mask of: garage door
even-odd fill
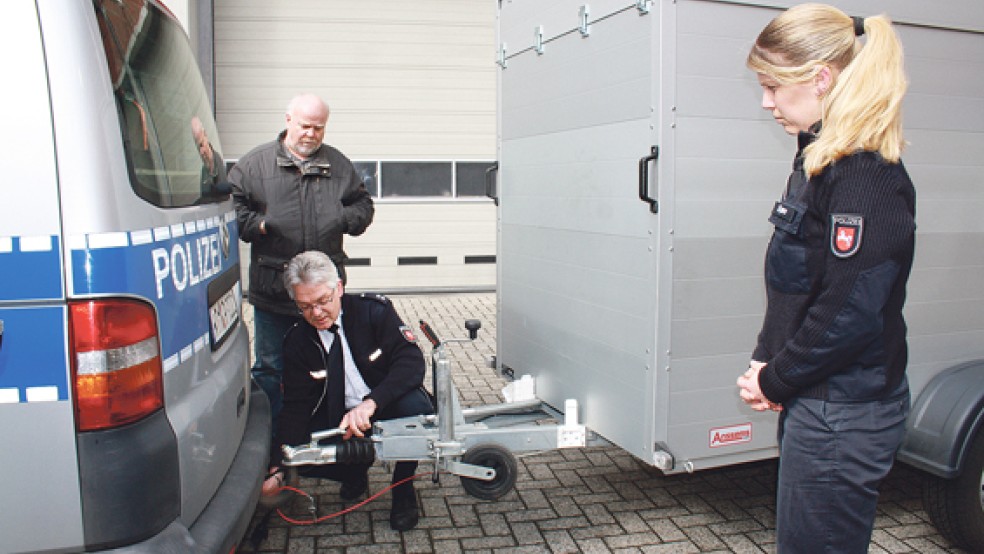
[[[369,3],[359,0],[318,0],[279,2],[264,0],[215,0],[215,108],[226,159],[235,159],[257,145],[273,139],[283,128],[285,108],[292,95],[312,91],[326,100],[331,109],[325,140],[356,162],[376,200],[377,211],[374,223],[362,237],[346,239],[346,251],[353,260],[349,271],[350,287],[355,290],[489,289],[495,286],[495,206],[484,195],[485,172],[495,158],[496,122],[495,3],[484,0],[416,0],[412,2]]]

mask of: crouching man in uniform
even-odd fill
[[[296,445],[309,442],[311,432],[335,428],[347,429],[343,439],[368,435],[374,421],[433,413],[432,401],[422,387],[426,367],[422,352],[412,340],[413,336],[385,297],[369,294],[355,295],[345,294],[337,270],[328,256],[318,251],[308,251],[297,255],[288,263],[284,276],[285,286],[304,319],[289,330],[284,339],[283,407],[278,419],[271,456],[271,475],[264,484],[264,492],[270,494],[282,486],[284,477],[280,467],[283,445]],[[345,500],[354,500],[366,493],[368,464],[330,464],[299,467],[301,476],[325,478],[341,482],[340,496]],[[390,523],[392,529],[402,531],[414,528],[418,521],[417,499],[411,480],[393,490]],[[396,462],[392,480],[393,484],[415,474],[417,461]]]

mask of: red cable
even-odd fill
[[[278,515],[286,522],[296,525],[313,525],[346,514],[359,508],[378,498],[394,488],[412,480],[423,477],[433,475],[430,473],[421,473],[403,479],[388,486],[359,503],[337,512],[308,521],[296,520],[284,514],[279,507],[277,510]],[[277,489],[274,494],[284,490],[287,490],[310,498],[310,495],[299,489],[294,487],[286,485]]]

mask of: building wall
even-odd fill
[[[292,95],[311,91],[325,98],[331,109],[325,140],[356,161],[384,162],[490,162],[495,159],[496,122],[495,3],[484,0],[415,0],[411,2],[366,2],[359,0],[310,0],[282,2],[263,0],[215,0],[215,107],[225,158],[234,160],[256,145],[273,139],[283,129],[285,108]],[[396,195],[386,182],[379,183],[376,220],[363,236],[345,240],[349,256],[367,264],[351,267],[350,286],[380,290],[494,287],[495,209],[492,201],[474,196],[459,199],[452,190],[437,196]],[[437,263],[410,264],[397,261],[410,258]]]

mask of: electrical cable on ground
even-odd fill
[[[395,488],[412,480],[433,475],[429,472],[427,473],[420,473],[403,479],[384,488],[360,502],[337,512],[320,517],[316,517],[309,521],[295,519],[283,513],[280,508],[276,509],[278,515],[285,521],[294,525],[313,525],[345,514],[353,511],[371,502]],[[312,503],[312,509],[315,501],[313,497],[304,491],[289,485],[285,485],[276,490],[275,494],[286,490],[307,497]]]

